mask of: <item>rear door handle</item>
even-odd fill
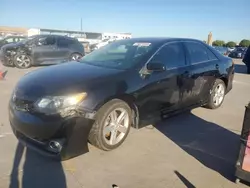
[[[215,66],[216,69],[219,69],[219,65],[217,63]]]
[[[189,71],[185,71],[182,75],[184,76],[182,77],[188,77],[189,75]]]

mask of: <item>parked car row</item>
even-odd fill
[[[243,59],[246,52],[247,48],[241,47],[229,48],[225,47],[215,46],[214,48],[223,55],[228,56],[232,58],[239,58]]]
[[[234,58],[239,58],[243,59],[245,54],[247,50],[247,48],[237,47],[239,48],[237,48],[230,53],[229,56],[229,57]]]
[[[230,52],[229,49],[230,48],[225,47],[215,46],[214,48],[220,53],[223,55],[228,56]]]
[[[1,47],[0,54],[0,61],[3,65],[8,66],[14,66],[18,68],[24,69],[33,66],[43,64],[53,64],[65,62],[71,60],[77,60],[81,58],[85,55],[84,46],[76,39],[70,37],[57,35],[34,35],[23,40],[15,43],[6,44]]]
[[[232,88],[234,73],[234,64],[232,59],[222,55],[215,49],[200,41],[191,39],[165,38],[134,38],[114,42],[106,45],[85,56],[79,61],[65,63],[36,70],[27,74],[19,80],[14,90],[9,103],[9,117],[11,126],[16,137],[23,143],[41,153],[64,160],[86,152],[88,141],[95,146],[103,150],[111,150],[120,146],[126,138],[131,126],[138,128],[143,120],[149,121],[151,117],[158,117],[164,118],[194,107],[203,106],[213,109],[219,108],[222,104],[225,96]],[[41,44],[58,44],[59,39],[50,39],[44,43],[43,39]],[[37,54],[31,57],[39,59],[39,53],[44,50],[37,49]],[[34,44],[40,48],[39,39],[35,39]]]

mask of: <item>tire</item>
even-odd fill
[[[90,131],[89,136],[89,142],[93,145],[102,150],[107,151],[112,150],[118,147],[123,143],[127,136],[129,132],[132,121],[132,113],[131,109],[128,104],[123,101],[119,99],[113,99],[102,106],[98,111],[96,115],[96,119]],[[117,128],[113,128],[117,125],[110,123],[112,121],[111,114],[113,115],[115,114],[119,116],[117,118],[118,120],[121,114],[116,113],[120,111],[118,110],[124,110],[125,117],[123,121],[122,120],[120,124],[124,123],[124,126],[117,126],[123,131],[116,130],[116,133],[115,130]],[[111,138],[116,138],[117,140],[113,139]]]
[[[22,69],[26,69],[30,67],[31,67],[32,63],[32,60],[30,56],[22,52],[21,53],[17,53],[14,57],[14,64],[17,68]]]
[[[79,53],[74,53],[70,55],[70,61],[76,61],[82,58],[83,56]]]
[[[224,100],[226,91],[226,87],[224,81],[223,81],[220,79],[216,79],[213,85],[212,89],[210,93],[208,102],[205,106],[210,109],[215,109],[219,108],[222,104]],[[217,93],[218,99],[216,100],[219,100],[215,102],[216,92],[216,90],[217,92],[220,86],[222,90],[223,91],[219,90],[222,92],[219,92],[220,94]]]
[[[240,179],[238,178],[236,178],[235,181],[236,184],[240,184]]]

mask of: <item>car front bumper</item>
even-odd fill
[[[93,119],[89,119],[85,117],[79,116],[70,117],[66,118],[58,117],[45,117],[36,115],[28,112],[22,111],[15,109],[15,105],[10,101],[9,108],[9,119],[13,132],[20,142],[26,146],[44,155],[57,159],[61,160],[65,160],[88,152],[88,136],[93,123]],[[54,142],[60,143],[60,149],[56,150],[51,148],[51,143]]]
[[[0,63],[6,66],[13,66],[13,63],[10,57],[7,56],[3,51],[4,50],[0,50]]]

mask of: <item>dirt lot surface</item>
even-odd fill
[[[105,152],[90,146],[90,152],[62,163],[56,162],[41,156],[19,145],[9,126],[7,106],[11,92],[19,78],[27,72],[35,69],[21,70],[14,68],[7,68],[8,72],[5,80],[0,82],[0,188],[16,188],[20,187],[29,188],[62,188],[66,187],[75,188],[112,188],[111,184],[116,184],[123,188],[171,188],[175,187],[179,188],[192,187],[204,188],[223,187],[227,188],[236,187],[246,187],[245,184],[236,185],[233,181],[234,179],[234,168],[236,159],[238,152],[239,134],[241,130],[245,107],[249,100],[250,86],[250,75],[247,76],[245,66],[237,59],[236,72],[233,89],[226,97],[223,105],[220,109],[214,110],[210,110],[203,108],[194,109],[191,113],[185,113],[166,120],[155,127],[151,126],[146,127],[139,130],[132,129],[125,143],[119,148],[110,152]]]

